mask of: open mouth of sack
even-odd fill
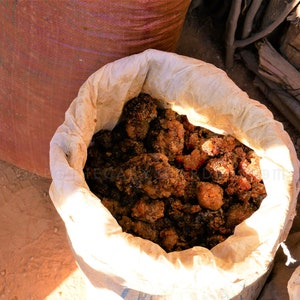
[[[104,206],[109,210],[125,232],[150,240],[158,244],[167,252],[184,250],[196,246],[202,246],[210,249],[224,240],[233,233],[235,226],[243,221],[259,208],[261,202],[266,195],[259,164],[260,159],[255,152],[231,136],[218,134],[199,126],[193,126],[185,115],[180,115],[171,109],[162,108],[157,100],[146,94],[141,94],[126,103],[120,120],[113,130],[101,130],[95,134],[88,150],[88,158],[85,168],[85,178],[91,189],[99,198]]]

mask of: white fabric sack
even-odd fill
[[[90,299],[235,299],[256,299],[272,266],[274,256],[281,242],[285,240],[292,224],[299,188],[299,164],[292,142],[280,123],[276,121],[266,107],[251,99],[232,82],[223,71],[212,65],[199,60],[170,53],[150,49],[142,53],[127,57],[106,65],[90,76],[80,89],[78,95],[67,110],[64,123],[55,132],[50,145],[50,167],[53,180],[50,189],[50,196],[58,212],[64,221],[77,263],[86,277],[90,288]],[[236,227],[235,233],[226,240],[210,250],[202,247],[196,247],[183,251],[167,253],[158,245],[150,241],[125,233],[99,199],[90,191],[84,178],[83,168],[87,157],[87,148],[94,133],[102,129],[112,129],[118,121],[125,102],[141,93],[148,93],[179,113],[187,115],[191,123],[202,126],[221,134],[230,134],[252,149],[262,157],[261,166],[264,181],[268,195],[263,201],[260,208],[249,218]]]

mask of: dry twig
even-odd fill
[[[253,21],[255,17],[257,12],[259,9],[261,5],[263,0],[252,0],[252,2],[246,15],[245,21],[244,22],[242,35],[242,39],[244,39],[248,37],[252,31]]]
[[[238,21],[241,9],[242,0],[233,0],[231,6],[229,14],[227,19],[226,30],[226,67],[231,68],[233,64],[233,58],[235,50],[235,44],[234,46],[235,39],[235,35]]]

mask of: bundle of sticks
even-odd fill
[[[258,22],[257,19],[262,10],[262,5],[267,4],[262,0],[243,1],[241,0],[232,0],[231,7],[227,19],[225,39],[226,49],[226,54],[225,61],[227,69],[231,68],[234,63],[234,56],[237,50],[245,64],[256,76],[254,83],[291,124],[300,132],[300,78],[299,65],[295,65],[277,50],[275,48],[269,40],[270,35],[277,29],[280,24],[289,21],[295,27],[299,34],[295,37],[299,46],[297,55],[300,61],[300,0],[286,1],[272,0],[267,3],[268,7],[264,9],[264,14],[260,16],[261,20]],[[251,44],[256,46],[256,52],[253,52],[253,48],[246,48]],[[260,22],[260,30],[258,30],[253,26]],[[237,40],[237,31],[239,31],[240,38]],[[289,43],[282,38],[281,42]]]

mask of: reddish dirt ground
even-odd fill
[[[73,255],[69,246],[64,226],[52,203],[48,193],[50,183],[50,179],[40,177],[0,160],[0,242],[1,246],[0,257],[0,299],[11,300],[18,300],[29,299],[34,300],[49,299],[80,300],[84,299],[85,289],[83,280],[74,260]],[[214,64],[220,68],[224,69],[222,48],[217,36],[211,37],[210,32],[214,29],[214,25],[210,19],[204,20],[200,22],[190,19],[185,24],[179,44],[178,53],[194,57]],[[299,134],[265,98],[253,84],[253,77],[240,62],[236,62],[234,68],[228,73],[238,86],[247,92],[249,96],[262,102],[272,111],[276,119],[282,122],[292,139],[299,157],[300,139]],[[283,300],[287,299],[286,283],[297,263],[289,267],[284,266],[285,257],[280,249],[275,260],[275,266],[260,298],[264,300],[271,299],[278,299]],[[299,209],[298,205],[298,215],[295,219],[293,228],[287,242],[294,257],[300,260],[300,230]]]
[[[48,194],[50,180],[20,169],[0,160],[0,187],[1,191],[0,200],[0,242],[1,246],[0,257],[0,299],[11,300],[30,299],[34,300],[49,299],[84,299],[84,285],[74,260],[73,255],[69,247],[64,225],[53,206]]]

